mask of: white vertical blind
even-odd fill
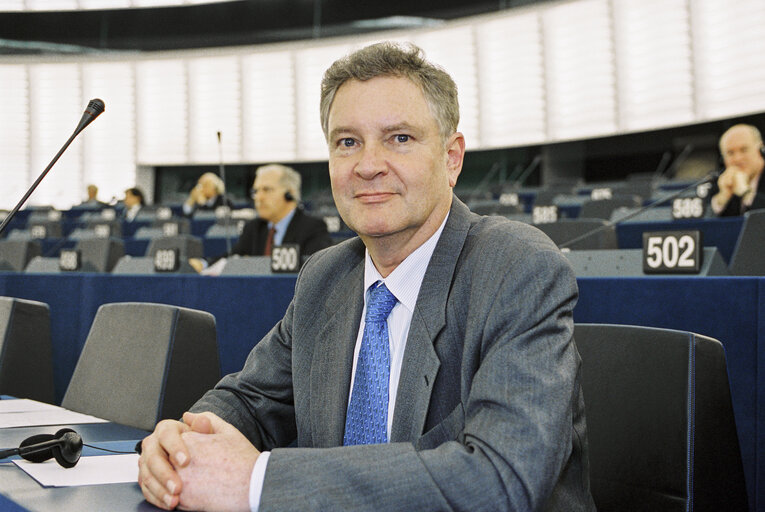
[[[423,49],[428,60],[437,64],[446,70],[453,78],[458,88],[458,92],[460,108],[460,119],[459,130],[465,134],[467,149],[473,149],[480,146],[480,140],[477,73],[473,36],[473,30],[471,25],[463,25],[458,27],[419,32],[413,37],[413,42]]]
[[[328,158],[327,145],[321,128],[319,111],[320,89],[321,80],[324,72],[335,60],[348,53],[350,49],[350,45],[334,45],[322,47],[309,48],[296,52],[295,58],[296,86],[297,137],[298,144],[297,153],[298,159],[309,160],[324,160]]]
[[[240,90],[241,80],[238,57],[232,56],[217,56],[189,60],[188,69],[189,111],[189,160],[193,163],[210,163],[219,161],[219,150],[217,132],[221,132],[221,141],[224,161],[241,160],[241,101]]]
[[[137,159],[139,163],[153,164],[166,163],[188,163],[188,137],[187,124],[188,114],[186,61],[179,59],[139,61],[136,66]]]
[[[78,123],[86,106],[82,101],[80,74],[80,65],[75,63],[64,64],[37,64],[30,66],[30,105],[31,109],[30,130],[34,135],[31,139],[30,168],[32,181],[41,173],[72,134]],[[82,158],[83,142],[87,134],[83,133],[74,140],[30,198],[29,204],[51,205],[61,208],[66,208],[81,201],[84,194]]]
[[[242,60],[242,90],[243,160],[253,162],[286,161],[295,160],[297,146],[295,117],[295,78],[293,68],[293,53],[289,51],[273,51],[244,56]]]
[[[0,189],[0,207],[11,208],[19,201],[25,191],[33,181],[28,173],[29,165],[29,149],[30,139],[29,118],[29,85],[27,73],[27,66],[22,64],[14,64],[4,65],[0,64],[0,84],[2,84],[2,101],[0,101],[0,117],[3,121],[0,125],[0,175],[3,185]]]
[[[627,130],[636,130],[692,122],[694,115],[694,94],[692,82],[691,44],[689,12],[686,0],[614,0],[615,37],[617,54],[616,59],[618,71],[620,127]]]
[[[606,0],[583,0],[554,6],[545,11],[543,18],[544,23],[549,132],[548,137],[552,140],[571,139],[613,133],[617,127],[616,119],[614,53],[612,44],[609,5]]]
[[[83,107],[93,98],[101,98],[105,104],[105,112],[93,121],[80,136],[84,136],[83,180],[85,184],[93,183],[99,187],[99,198],[104,201],[113,198],[121,199],[126,188],[135,186],[136,153],[135,124],[134,66],[129,62],[84,63],[82,71],[83,83],[82,103]]]
[[[481,139],[484,146],[491,147],[539,143],[544,141],[546,133],[544,77],[541,24],[538,12],[528,12],[518,15],[510,16],[485,22],[476,30],[478,59],[478,80],[480,84],[481,128]]]
[[[0,209],[14,206],[23,190],[36,178],[74,129],[89,98],[102,97],[107,111],[82,133],[29,202],[67,207],[82,200],[85,183],[96,182],[105,197],[118,196],[135,181],[136,165],[165,165],[218,162],[217,130],[222,132],[224,160],[249,162],[325,160],[328,153],[318,118],[321,74],[335,59],[374,40],[412,41],[423,47],[428,58],[452,74],[460,90],[461,124],[470,149],[545,143],[653,129],[765,111],[765,65],[765,3],[761,0],[571,0],[509,10],[447,24],[437,28],[377,33],[339,39],[242,48],[99,57],[0,57],[0,119],[0,177],[6,185],[0,193]],[[75,4],[88,8],[103,0],[28,0],[25,6],[38,9]],[[159,0],[129,0],[151,6]]]
[[[26,8],[29,10],[46,10],[53,11],[78,9],[78,4],[77,0],[26,0]]]
[[[761,0],[738,0],[734,2],[722,2],[718,0],[693,0],[694,15],[694,44],[699,115],[704,118],[726,117],[765,110],[765,66],[762,59],[765,54],[765,3]]]

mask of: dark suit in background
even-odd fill
[[[301,255],[308,255],[330,246],[332,242],[325,223],[322,219],[316,218],[304,213],[302,209],[297,208],[288,226],[281,244],[299,244]],[[232,249],[232,255],[249,256],[262,256],[264,252],[269,230],[267,220],[257,218],[246,223],[240,237]]]

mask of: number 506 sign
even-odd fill
[[[691,231],[673,231],[647,232],[643,233],[643,273],[699,273],[701,268],[703,254],[700,231],[695,230]]]

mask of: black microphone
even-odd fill
[[[224,184],[223,199],[223,204],[227,206],[225,184],[225,171],[223,159],[221,131],[217,131],[218,146],[219,152],[219,170],[221,178]],[[227,255],[231,256],[232,250],[231,240],[228,233],[228,229],[230,224],[231,210],[229,210],[229,214],[224,217],[224,234],[227,251]]]
[[[53,458],[64,468],[70,468],[75,466],[79,460],[81,455],[83,444],[81,436],[71,429],[63,428],[54,434],[39,434],[26,439],[16,448],[0,450],[0,460],[14,455],[18,455],[27,460],[37,463]]]
[[[79,133],[99,115],[105,110],[104,102],[97,98],[90,101],[87,106],[79,123],[71,136],[32,185],[27,191],[19,202],[8,214],[0,225],[0,235],[4,231],[7,226],[50,170],[64,152]]]
[[[568,241],[560,245],[559,248],[563,249],[573,244],[589,237],[613,226],[630,219],[644,212],[678,197],[689,190],[711,180],[715,179],[717,175],[717,171],[712,171],[699,180],[691,184],[668,196],[659,199],[647,205],[616,220],[607,222],[607,223]]]

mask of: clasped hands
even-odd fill
[[[138,482],[147,501],[162,509],[171,510],[177,507],[182,510],[226,511],[249,510],[249,485],[253,467],[260,453],[235,427],[210,412],[197,414],[185,412],[182,421],[164,420],[158,423],[153,433],[143,440],[139,466]]]
[[[721,192],[723,192],[728,196],[735,195],[740,197],[746,194],[750,190],[749,178],[746,172],[736,167],[729,167],[718,177],[718,186]]]

